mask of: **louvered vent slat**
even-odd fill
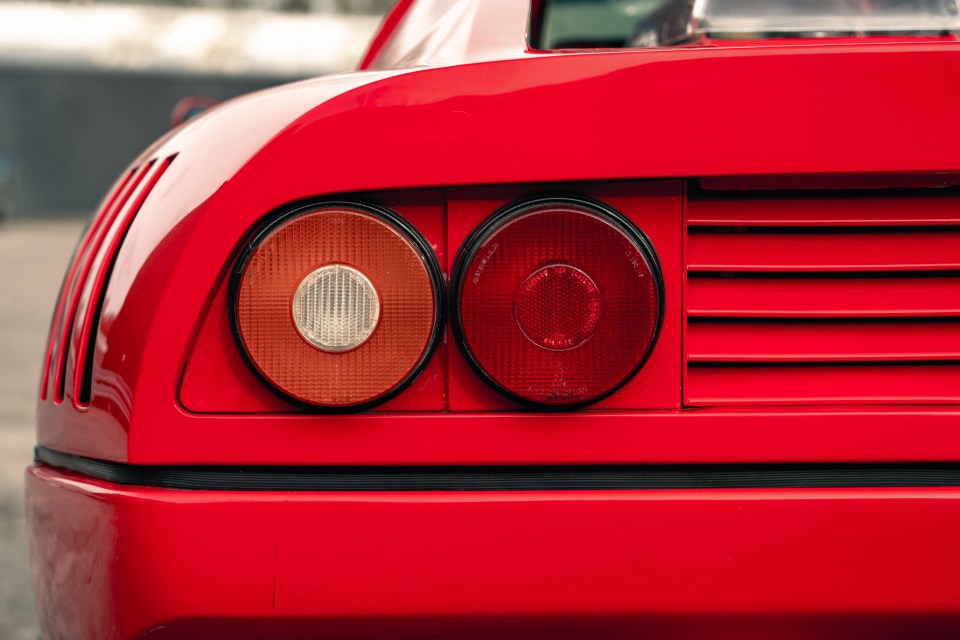
[[[779,366],[757,365],[691,367],[688,376],[688,403],[694,405],[773,404],[943,404],[956,402],[960,383],[960,366],[940,363],[906,364],[863,364]]]
[[[99,307],[113,261],[129,226],[142,204],[173,158],[162,160],[152,160],[131,170],[114,186],[81,238],[63,283],[51,327],[41,385],[41,401],[51,397],[57,403],[62,402],[66,396],[69,379],[73,381],[74,400],[82,404],[83,381],[88,374],[91,338],[99,312]]]
[[[885,226],[960,226],[960,217],[956,197],[936,190],[923,192],[890,191],[884,193],[880,207],[875,193],[851,193],[795,192],[786,197],[778,194],[747,198],[738,193],[726,194],[713,192],[708,206],[697,206],[688,212],[687,223],[691,226],[760,226],[775,227],[792,226],[799,227],[810,226],[831,227],[835,225],[858,227]]]
[[[114,208],[116,201],[126,192],[127,186],[138,170],[135,168],[128,171],[111,189],[92,218],[88,227],[83,233],[71,259],[61,287],[51,324],[41,380],[40,400],[46,401],[51,384],[54,362],[58,359],[63,345],[63,334],[65,327],[65,317],[71,292],[84,284],[77,281],[91,245],[100,234],[105,221]]]
[[[887,322],[805,321],[773,322],[755,321],[734,322],[690,321],[687,334],[687,354],[690,362],[806,362],[867,361],[884,362],[960,360],[960,320],[950,319],[945,321],[930,322],[913,320]]]
[[[919,277],[864,277],[814,278],[801,276],[768,278],[730,277],[720,274],[710,277],[698,277],[691,273],[687,286],[687,311],[690,316],[723,317],[897,317],[960,316],[960,277],[943,275]]]
[[[950,227],[937,231],[878,227],[869,232],[848,232],[819,228],[798,232],[784,231],[770,232],[761,227],[736,228],[729,232],[723,232],[723,228],[692,228],[688,243],[688,268],[692,271],[778,272],[813,272],[951,270],[960,269],[960,227]]]
[[[763,404],[879,404],[960,402],[960,194],[950,191],[935,195],[873,192],[857,194],[692,194],[688,208],[684,403],[690,406]]]
[[[68,356],[70,352],[70,341],[83,290],[87,283],[88,276],[106,235],[112,226],[118,214],[145,175],[146,167],[142,166],[132,171],[130,176],[111,198],[110,204],[97,216],[96,224],[92,225],[83,243],[84,247],[76,258],[70,284],[65,289],[63,295],[63,312],[55,329],[56,337],[51,365],[51,373],[54,402],[62,402],[64,398]]]
[[[146,200],[175,157],[171,157],[161,160],[151,160],[144,178],[138,188],[130,196],[118,215],[103,244],[103,250],[98,255],[82,300],[81,311],[78,315],[73,334],[73,396],[75,404],[84,405],[90,402],[89,392],[95,334],[97,330],[104,295],[117,254],[135,217]]]

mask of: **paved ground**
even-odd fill
[[[0,221],[0,640],[36,640],[38,633],[34,614],[23,510],[23,469],[31,460],[34,441],[34,417],[40,365],[53,305],[67,261],[84,222],[77,219],[39,222]]]

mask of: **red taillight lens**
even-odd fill
[[[653,345],[661,317],[662,282],[655,257],[647,239],[622,215],[597,203],[570,198],[555,198],[520,203],[494,215],[467,240],[458,255],[453,276],[453,326],[466,357],[490,383],[511,397],[543,405],[566,406],[590,403],[614,391],[638,370]]]
[[[424,239],[390,211],[351,204],[325,204],[297,210],[258,234],[236,274],[234,284],[236,330],[251,363],[267,380],[286,395],[306,403],[333,408],[358,407],[380,402],[395,394],[420,372],[440,334],[441,282],[437,261]]]

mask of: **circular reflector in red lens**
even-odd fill
[[[516,318],[521,331],[534,344],[550,350],[564,350],[578,347],[591,337],[600,320],[602,305],[602,297],[596,284],[587,274],[573,266],[563,264],[547,265],[531,274],[520,286],[515,297]]]
[[[399,217],[387,210],[367,205],[328,203],[298,209],[273,223],[256,237],[234,276],[235,328],[250,362],[260,374],[285,395],[305,403],[330,408],[357,408],[384,401],[395,394],[420,373],[441,333],[442,284],[438,262],[425,240]]]
[[[646,237],[619,213],[599,203],[573,198],[550,198],[515,204],[494,215],[466,240],[457,258],[453,275],[453,327],[464,355],[491,384],[510,397],[542,405],[573,406],[591,403],[615,391],[638,371],[654,343],[661,317],[662,281],[654,253]]]

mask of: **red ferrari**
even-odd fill
[[[144,152],[114,184],[75,251],[55,312],[40,391],[36,461],[27,471],[27,507],[38,614],[45,640],[405,638],[960,638],[960,117],[960,25],[955,0],[401,0],[382,25],[358,71],[284,86],[220,105],[189,121]]]

